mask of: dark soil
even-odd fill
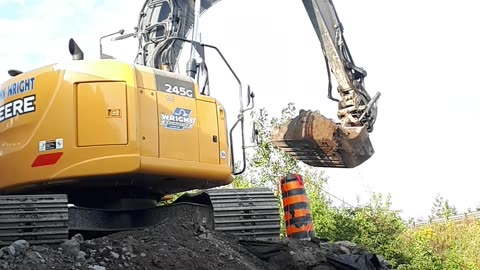
[[[16,270],[36,269],[40,270],[53,269],[111,270],[118,269],[187,269],[210,270],[219,269],[242,270],[256,270],[311,269],[315,270],[358,269],[356,268],[336,268],[331,260],[333,255],[365,254],[352,243],[330,243],[322,242],[317,239],[310,241],[301,241],[290,239],[280,240],[276,242],[249,241],[241,240],[236,237],[216,231],[210,231],[199,225],[191,223],[179,223],[174,220],[167,220],[161,224],[147,229],[118,233],[103,237],[85,241],[81,235],[77,235],[61,245],[53,246],[31,246],[25,241],[0,249],[0,268]],[[387,269],[385,268],[370,268],[375,269]],[[259,254],[258,250],[264,251]]]

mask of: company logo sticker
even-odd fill
[[[192,109],[176,108],[175,109],[172,114],[161,114],[161,125],[166,127],[168,129],[181,131],[187,129],[192,129],[195,123],[196,119],[196,118],[189,117],[191,116]]]

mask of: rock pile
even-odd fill
[[[42,246],[31,245],[26,241],[20,240],[0,249],[0,269],[24,270],[31,269],[43,270],[50,269],[106,270],[123,269],[192,269],[271,270],[296,269],[329,270],[344,269],[377,270],[389,269],[388,263],[379,256],[366,253],[352,243],[348,242],[329,243],[314,239],[310,241],[299,241],[291,239],[284,239],[273,242],[250,240],[243,240],[233,236],[216,231],[210,231],[200,225],[191,223],[177,223],[171,220],[147,229],[118,233],[103,237],[87,240],[78,234],[60,245]]]

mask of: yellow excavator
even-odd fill
[[[269,189],[215,189],[232,183],[234,176],[245,172],[244,113],[252,109],[254,96],[250,89],[245,92],[243,83],[217,47],[199,42],[198,23],[200,15],[220,0],[147,0],[141,9],[138,24],[132,33],[119,32],[116,40],[133,37],[138,39],[138,53],[133,63],[122,62],[102,54],[98,60],[85,60],[80,46],[71,38],[68,46],[73,61],[44,66],[27,72],[9,70],[11,78],[0,85],[0,245],[6,245],[18,239],[25,239],[34,244],[59,243],[74,233],[106,233],[146,227],[173,216],[179,216],[200,222],[209,227],[238,235],[264,239],[278,236],[280,229],[277,200]],[[379,94],[370,98],[364,87],[365,71],[354,64],[343,35],[343,27],[330,0],[302,0],[321,43],[327,66],[337,79],[340,100],[333,99],[330,75],[328,97],[339,103],[339,123],[305,111],[289,125],[281,128],[272,140],[277,145],[311,166],[348,168],[357,166],[374,154],[368,137],[376,118],[376,104]],[[227,109],[209,93],[208,69],[204,60],[207,53],[218,53],[238,83],[240,110],[236,123],[227,126]],[[166,195],[198,189],[206,191],[197,196],[182,196],[172,204],[157,206]],[[237,168],[232,133],[238,129],[242,133],[241,158],[244,164]],[[180,53],[187,43],[192,50],[186,70],[178,65]],[[328,129],[331,137],[322,135]],[[244,107],[244,98],[249,99]],[[187,38],[192,30],[192,38]]]

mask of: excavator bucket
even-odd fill
[[[301,110],[298,116],[294,118],[286,124],[275,129],[273,133],[272,140],[273,144],[297,159],[311,166],[318,167],[347,168],[353,168],[358,166],[367,160],[374,154],[374,150],[370,140],[366,127],[344,127],[323,116],[317,111],[311,111]]]

